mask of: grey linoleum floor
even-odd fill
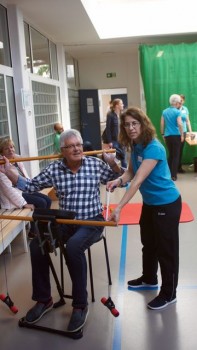
[[[182,194],[183,201],[187,202],[192,210],[195,218],[193,222],[180,224],[180,273],[177,297],[177,303],[162,311],[147,310],[146,304],[156,296],[157,290],[136,292],[128,290],[126,280],[141,276],[141,247],[139,233],[139,226],[122,226],[106,229],[112,279],[111,295],[121,315],[117,318],[113,317],[109,311],[99,300],[103,297],[108,297],[108,288],[103,243],[98,243],[91,248],[92,253],[95,293],[96,301],[92,304],[89,291],[89,316],[83,331],[83,337],[78,340],[69,339],[61,335],[51,334],[18,326],[19,320],[33,304],[31,297],[31,269],[29,253],[22,253],[23,244],[19,236],[12,244],[12,254],[0,255],[0,293],[6,293],[4,266],[4,257],[6,262],[8,289],[11,298],[20,310],[15,316],[4,303],[0,300],[0,344],[1,350],[13,350],[17,349],[24,350],[60,350],[64,349],[105,350],[193,350],[197,350],[197,275],[196,271],[197,263],[197,224],[196,220],[197,206],[197,178],[189,168],[186,174],[180,174],[176,183]],[[68,323],[71,311],[71,300],[66,298],[66,304],[58,309],[53,309],[50,313],[46,314],[39,324],[49,327],[65,330]],[[126,189],[119,189],[112,195],[111,203],[117,202]],[[57,289],[52,278],[52,293],[55,301],[59,299]],[[70,281],[65,268],[66,282],[66,293],[70,294]],[[56,269],[59,273],[59,257],[51,256]],[[141,198],[138,193],[132,202],[140,202]],[[101,188],[103,199],[104,197],[104,188]]]

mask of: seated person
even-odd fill
[[[85,141],[83,145],[83,151],[85,152],[89,152],[94,151],[92,144],[90,141]],[[97,154],[95,154],[91,156],[97,157]]]
[[[33,210],[35,208],[50,208],[51,204],[51,199],[44,194],[38,192],[32,193],[28,193],[17,188],[13,186],[11,181],[2,173],[0,173],[0,205],[2,209],[25,208],[29,208]],[[19,157],[15,152],[15,147],[13,142],[9,137],[0,141],[0,155],[5,157],[9,159],[14,159]],[[13,164],[17,170],[18,174],[25,178],[29,178],[26,170],[22,162],[17,162]],[[32,239],[35,235],[35,226],[34,222],[31,222],[30,227],[30,231],[28,235],[28,238]]]
[[[111,156],[107,154],[108,165],[99,158],[83,156],[83,141],[80,133],[77,130],[72,129],[62,132],[60,138],[61,152],[64,157],[49,164],[39,175],[35,176],[32,180],[24,178],[17,174],[6,158],[6,164],[0,167],[1,171],[8,176],[17,187],[26,192],[38,191],[43,188],[53,186],[59,201],[59,209],[76,212],[76,219],[85,220],[104,221],[103,213],[103,208],[100,198],[100,184],[106,184],[109,180],[117,177],[122,171]],[[87,265],[85,251],[93,244],[101,240],[104,227],[100,226],[60,224],[58,233],[65,245],[65,252],[66,262],[72,283],[72,302],[73,310],[67,331],[74,332],[82,328],[86,321],[88,313],[87,274]],[[52,309],[53,305],[50,280],[48,256],[42,254],[37,236],[31,242],[30,247],[32,270],[33,292],[32,298],[37,303],[26,313],[26,322],[30,323],[34,323],[39,320],[44,314]]]

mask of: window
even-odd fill
[[[7,105],[5,88],[4,77],[1,73],[0,75],[0,138],[7,137],[9,136],[9,127],[8,120]]]
[[[32,48],[33,66],[33,73],[49,78],[51,77],[50,66],[49,45],[49,40],[38,32],[38,31],[32,28],[30,29],[31,35]]]
[[[78,71],[77,62],[73,57],[66,53],[65,55],[66,67],[66,75],[68,86],[68,87],[72,89],[73,88],[77,88],[78,83],[77,82]]]
[[[25,38],[26,48],[26,54],[27,68],[29,72],[39,75],[43,77],[50,78],[58,80],[58,69],[57,58],[56,45],[53,43],[43,35],[33,28],[26,23],[24,23]]]
[[[59,79],[58,76],[58,69],[57,56],[56,45],[52,42],[50,40],[50,48],[51,62],[51,66],[52,78],[57,80]]]
[[[11,62],[10,49],[8,32],[7,15],[6,7],[5,9],[1,4],[0,6],[0,64],[3,65],[11,67]]]
[[[61,115],[60,111],[59,92],[59,88],[55,86],[34,81],[32,81],[33,100],[34,108],[35,121],[38,152],[38,156],[53,154],[54,150],[54,124],[60,120],[60,115]],[[50,162],[46,160],[41,160],[40,163],[40,169],[42,169]]]
[[[30,72],[34,71],[33,70],[32,66],[31,51],[30,40],[29,27],[25,22],[24,24],[25,40],[26,51],[26,55],[27,69]]]
[[[19,142],[18,137],[17,120],[15,106],[14,92],[13,83],[13,78],[2,74],[0,74],[0,139],[7,137],[11,137],[14,142],[16,149],[17,153],[19,150]]]

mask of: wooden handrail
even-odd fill
[[[56,221],[57,223],[64,224],[82,225],[93,226],[117,226],[117,224],[113,221],[104,221],[86,220],[67,219],[58,219],[57,217]],[[0,215],[0,219],[4,219],[24,221],[34,221],[33,217],[29,216],[24,216],[6,215]],[[42,220],[39,221],[49,221],[48,220]]]
[[[9,162],[12,163],[18,162],[31,161],[37,160],[50,159],[58,159],[63,157],[62,154],[55,154],[57,155],[52,154],[50,155],[43,156],[27,157],[19,157],[11,159],[9,159]],[[82,153],[85,155],[93,155],[105,153],[113,153],[117,151],[114,149],[107,149],[105,150],[101,150],[87,151]],[[0,164],[4,164],[5,162],[5,161],[0,159]]]

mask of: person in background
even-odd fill
[[[100,184],[105,184],[123,172],[118,166],[110,154],[106,154],[106,158],[107,164],[97,157],[83,156],[83,141],[80,133],[77,130],[71,129],[61,133],[60,140],[61,152],[64,157],[51,163],[38,175],[31,180],[26,179],[15,173],[6,159],[6,165],[0,168],[12,181],[19,188],[24,191],[33,192],[38,191],[43,188],[53,186],[59,201],[59,209],[76,212],[76,219],[81,220],[85,220],[104,221],[103,213],[103,208],[100,198]],[[82,328],[86,321],[88,315],[87,288],[87,266],[85,250],[93,244],[101,240],[104,226],[76,225],[71,225],[61,224],[59,230],[58,234],[65,245],[65,250],[66,262],[72,282],[72,301],[73,311],[68,326],[68,331],[74,332]],[[37,303],[26,313],[26,321],[29,323],[34,323],[40,319],[44,314],[52,309],[53,305],[51,290],[49,268],[49,262],[47,256],[42,254],[40,247],[38,237],[31,241],[30,247],[32,270],[33,292],[32,298]]]
[[[124,168],[128,167],[127,166],[126,157],[126,152],[124,148],[120,143],[118,140],[119,130],[119,118],[120,114],[123,110],[124,106],[123,101],[120,99],[115,99],[111,101],[111,105],[110,110],[107,115],[106,126],[106,127],[103,133],[102,138],[104,143],[108,144],[109,148],[114,148],[116,149],[117,157],[121,162],[121,166]]]
[[[185,173],[185,171],[182,167],[182,160],[183,150],[185,142],[186,134],[188,131],[191,135],[192,131],[191,125],[190,121],[188,108],[185,105],[184,107],[185,100],[185,96],[182,94],[180,95],[181,99],[181,103],[180,108],[182,121],[183,129],[184,140],[181,144],[180,154],[178,170],[178,173]]]
[[[165,308],[169,305],[176,302],[176,290],[178,282],[179,258],[179,222],[182,206],[180,193],[172,180],[167,160],[165,148],[157,139],[155,128],[146,114],[141,109],[134,107],[130,107],[120,116],[120,137],[121,143],[130,148],[131,152],[129,165],[127,170],[118,178],[107,183],[107,190],[112,192],[115,188],[130,182],[129,187],[115,209],[109,217],[109,220],[113,220],[118,223],[121,211],[126,204],[132,199],[139,189],[142,196],[142,210],[140,220],[140,228],[142,247],[142,276],[136,279],[128,281],[128,286],[134,289],[143,290],[143,287],[152,286],[156,287],[158,284],[157,272],[159,263],[162,280],[162,284],[158,296],[148,303],[148,309],[157,310]]]
[[[85,152],[89,152],[94,151],[92,144],[90,141],[84,141],[83,146],[83,151]],[[97,157],[97,154],[95,154],[91,156]]]
[[[180,109],[181,103],[181,99],[180,95],[172,94],[169,99],[170,106],[164,110],[163,110],[161,118],[160,126],[160,130],[165,142],[168,149],[168,162],[171,174],[171,178],[175,181],[177,180],[177,175],[179,163],[180,155],[181,144],[184,140],[183,132],[182,119]]]
[[[64,130],[63,126],[62,124],[58,122],[59,123],[55,123],[54,126],[55,135],[54,136],[54,154],[59,154],[61,153],[60,144],[60,135]]]
[[[25,208],[29,208],[33,210],[35,208],[50,208],[51,204],[51,199],[47,195],[40,193],[33,193],[31,194],[21,190],[13,186],[11,181],[2,173],[0,173],[0,205],[2,209]],[[17,162],[17,158],[20,156],[15,153],[15,147],[13,141],[9,138],[5,138],[0,141],[0,153],[1,157],[4,156],[9,159],[16,159],[16,163],[13,164],[18,174],[20,174],[23,178],[28,179],[29,177],[23,163],[21,162]],[[30,231],[28,234],[28,238],[31,239],[35,237],[35,226],[34,222],[31,222],[30,227]]]

